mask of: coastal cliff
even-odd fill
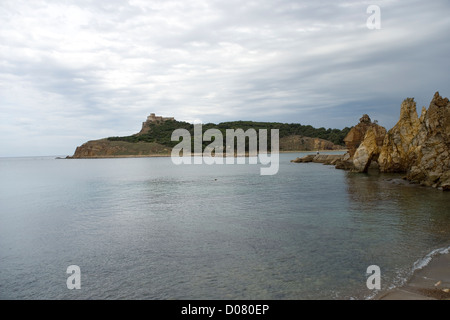
[[[450,102],[448,98],[444,98],[436,91],[428,109],[423,106],[420,118],[417,113],[414,98],[407,98],[402,102],[400,112],[400,119],[393,128],[386,132],[385,128],[371,121],[367,114],[362,117],[359,124],[352,128],[344,140],[348,149],[347,153],[331,163],[338,169],[344,169],[362,173],[367,171],[371,168],[377,168],[380,173],[406,173],[405,179],[411,182],[441,189],[446,191],[450,190]],[[291,161],[294,162],[314,162],[310,156]]]
[[[446,190],[450,190],[450,103],[448,98],[442,98],[437,91],[428,109],[422,113],[419,129],[417,134],[412,142],[414,148],[415,157],[407,174],[407,179],[414,182],[429,186],[440,187]]]
[[[102,158],[125,157],[134,157],[157,156],[170,156],[171,149],[157,143],[149,142],[138,142],[134,143],[122,141],[111,141],[107,139],[101,139],[99,140],[95,140],[89,141],[76,148],[76,150],[73,156],[68,158],[78,159],[85,158]]]
[[[412,182],[445,190],[450,190],[450,103],[448,98],[443,98],[436,92],[428,109],[423,108],[420,118],[416,110],[416,104],[413,98],[408,98],[404,100],[401,106],[400,118],[396,125],[386,133],[379,155],[372,158],[379,163],[379,172],[393,172],[406,173],[406,179]],[[353,159],[354,167],[364,172],[356,163],[361,163],[367,166],[370,160],[358,155],[359,147]],[[369,143],[372,138],[367,133],[362,144]]]

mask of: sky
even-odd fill
[[[401,102],[408,97],[414,97],[418,108],[427,107],[436,91],[445,97],[450,97],[450,2],[446,0],[419,1],[415,0],[354,1],[234,0],[128,0],[60,0],[0,0],[0,157],[23,156],[72,155],[76,147],[89,140],[137,133],[150,112],[192,123],[246,120],[309,124],[315,127],[342,128],[355,125],[364,113],[389,130],[398,121]],[[379,6],[379,17],[367,8],[372,5]],[[367,27],[372,25],[379,23],[380,29]]]

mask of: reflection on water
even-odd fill
[[[377,263],[386,266],[384,269],[385,281],[396,284],[401,283],[412,271],[412,265],[408,266],[404,261],[418,260],[424,257],[434,249],[450,246],[450,217],[448,209],[450,202],[450,194],[442,191],[413,184],[402,179],[402,175],[396,174],[380,174],[372,171],[367,174],[349,173],[346,176],[347,192],[353,219],[356,224],[360,225],[366,238],[370,238],[369,252]]]
[[[450,194],[439,190],[410,183],[402,178],[402,175],[394,174],[381,174],[373,172],[368,174],[348,173],[346,177],[348,197],[351,201],[351,206],[354,210],[367,213],[363,216],[372,216],[378,212],[387,213],[391,219],[390,222],[401,228],[406,232],[411,232],[412,226],[420,226],[421,230],[429,233],[430,237],[436,237],[436,241],[441,241],[445,244],[449,240],[446,236],[450,233],[449,213],[448,208],[450,204]],[[444,235],[441,239],[440,235]]]

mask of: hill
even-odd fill
[[[155,156],[170,155],[171,149],[180,142],[171,140],[171,135],[175,129],[185,129],[189,131],[193,140],[194,134],[194,124],[169,118],[157,117],[152,113],[143,124],[140,132],[129,136],[117,137],[111,137],[99,140],[90,141],[77,148],[72,158],[122,157],[133,156]],[[202,130],[203,132],[209,129],[219,129],[225,138],[226,129],[242,129],[245,131],[252,128],[257,131],[260,129],[267,129],[269,133],[271,129],[278,129],[280,140],[280,151],[296,151],[329,150],[344,149],[344,139],[351,128],[335,129],[315,128],[309,125],[304,125],[293,123],[289,124],[285,123],[269,122],[237,121],[216,124],[212,123],[202,124]],[[206,147],[210,142],[205,141],[202,147]],[[270,148],[270,133],[268,144]]]

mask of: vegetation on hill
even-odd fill
[[[297,135],[315,138],[319,138],[330,141],[337,145],[345,145],[343,140],[351,128],[337,129],[314,128],[310,125],[304,125],[293,123],[262,122],[244,121],[235,121],[231,122],[225,122],[217,124],[209,123],[201,125],[203,132],[209,129],[217,129],[221,131],[224,138],[226,137],[226,129],[241,129],[246,130],[252,128],[258,132],[259,129],[268,129],[268,146],[270,146],[270,129],[279,129],[279,137],[282,138],[288,136]],[[193,140],[194,138],[194,125],[189,123],[175,120],[171,120],[160,123],[149,123],[149,132],[142,134],[135,134],[130,136],[118,137],[109,137],[108,140],[113,141],[124,141],[133,143],[142,141],[145,142],[154,142],[172,148],[180,142],[178,141],[171,141],[171,135],[175,129],[185,129],[189,131]],[[204,141],[203,144],[205,146],[211,143],[208,141]]]

